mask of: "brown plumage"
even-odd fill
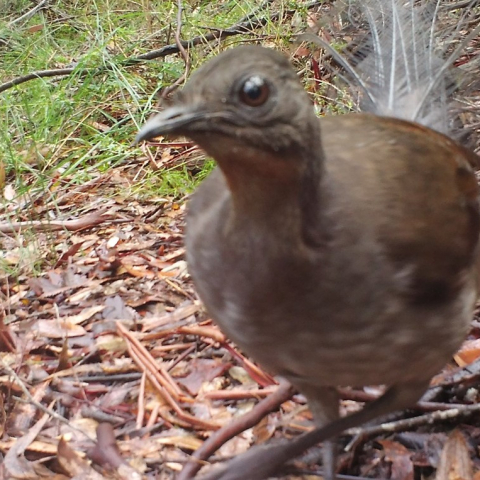
[[[150,120],[140,131],[137,141],[168,133],[189,136],[217,161],[219,167],[199,187],[189,203],[186,238],[188,266],[199,294],[213,318],[231,339],[269,371],[284,377],[305,394],[319,426],[337,419],[338,401],[334,386],[384,384],[390,387],[384,398],[353,420],[353,425],[414,404],[425,390],[431,377],[438,372],[460,345],[468,329],[477,293],[477,270],[479,223],[478,189],[473,169],[479,158],[444,135],[410,122],[361,113],[317,119],[309,100],[287,60],[281,54],[254,45],[228,50],[198,69],[176,98],[174,105]],[[231,471],[212,478],[231,479],[239,478],[260,479],[269,474],[256,465],[253,472],[237,474]],[[349,424],[339,423],[335,435]]]

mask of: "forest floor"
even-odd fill
[[[87,2],[87,6],[70,1],[32,3],[26,0],[0,0],[0,11],[7,12],[0,25],[0,479],[30,479],[175,478],[194,452],[221,427],[247,414],[248,425],[232,438],[218,437],[213,462],[226,460],[266,441],[293,437],[312,428],[312,420],[302,395],[292,394],[244,355],[214,325],[198,299],[187,272],[183,242],[186,198],[214,166],[192,142],[163,139],[140,146],[131,146],[137,129],[154,110],[160,83],[162,93],[208,57],[238,42],[256,42],[282,49],[299,70],[320,114],[340,114],[354,108],[354,101],[333,82],[331,69],[323,67],[322,52],[288,42],[305,24],[316,25],[325,13],[334,13],[335,2],[267,1],[184,2],[180,24],[177,18],[181,2]],[[480,479],[479,429],[480,323],[474,318],[470,335],[448,366],[433,379],[430,390],[416,408],[390,418],[388,424],[367,427],[340,438],[339,472],[345,475],[406,480],[417,478]],[[341,390],[343,413],[353,412],[382,393],[381,387]],[[322,475],[315,450],[287,468],[282,478],[316,478]],[[333,21],[342,35],[334,38],[326,27],[321,31],[326,40],[345,46],[355,37],[348,25]],[[188,60],[179,50],[176,34],[189,41]],[[479,44],[475,42],[466,61],[476,56]]]

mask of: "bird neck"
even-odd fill
[[[219,165],[225,175],[232,198],[233,213],[237,224],[241,223],[245,226],[254,224],[256,228],[272,229],[275,234],[285,230],[296,236],[300,235],[308,243],[318,244],[322,221],[320,217],[321,185],[323,166],[322,150],[319,148],[312,151],[296,149],[291,152],[276,153],[263,151],[252,154],[246,149],[242,149],[241,158],[231,158],[219,159]]]

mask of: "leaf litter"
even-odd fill
[[[137,478],[174,479],[194,452],[222,426],[254,413],[262,401],[277,393],[276,381],[231,344],[211,320],[200,303],[187,272],[183,242],[186,202],[168,198],[155,201],[121,197],[122,185],[133,180],[133,173],[127,169],[104,174],[82,185],[49,191],[49,196],[13,201],[9,211],[1,211],[2,218],[26,223],[0,238],[5,260],[19,270],[17,278],[2,273],[0,324],[0,453],[0,478],[108,479]],[[339,463],[340,472],[365,477],[411,479],[420,475],[445,479],[466,479],[478,477],[480,433],[473,414],[446,420],[370,436],[360,431],[343,437]],[[255,444],[296,435],[312,428],[312,420],[302,395],[286,396],[271,414],[260,414],[246,431],[220,442],[215,461],[238,455]],[[478,382],[480,374],[479,323],[474,320],[469,338],[450,365],[433,380],[428,401],[447,409],[449,404],[472,406],[478,399]],[[285,471],[285,478],[312,478],[322,471],[311,451]],[[359,408],[362,403],[378,395],[378,389],[347,390],[342,403],[344,414]],[[31,259],[22,256],[32,237],[27,222],[33,225],[35,249],[44,267],[35,274]],[[57,228],[66,219],[71,222],[83,217],[92,223],[71,223],[79,228]],[[414,411],[402,413],[399,418],[408,422]],[[35,206],[35,223],[26,215]],[[422,403],[414,415],[422,414]]]

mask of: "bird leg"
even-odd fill
[[[324,387],[326,386],[315,387],[308,385],[302,385],[300,389],[302,393],[306,396],[309,407],[313,415],[316,427],[321,428],[337,420],[339,416],[339,397],[338,390],[334,387]],[[323,472],[325,480],[334,480],[336,472],[337,443],[335,437],[323,442],[322,455]]]
[[[357,427],[386,414],[409,407],[417,402],[428,386],[427,382],[409,384],[400,384],[392,386],[380,397],[359,411],[338,419],[322,427],[317,428],[292,440],[271,445],[259,446],[250,450],[200,478],[199,480],[254,480],[262,480],[275,474],[283,464],[301,454],[309,448],[320,442],[328,440],[339,435],[346,430]]]

